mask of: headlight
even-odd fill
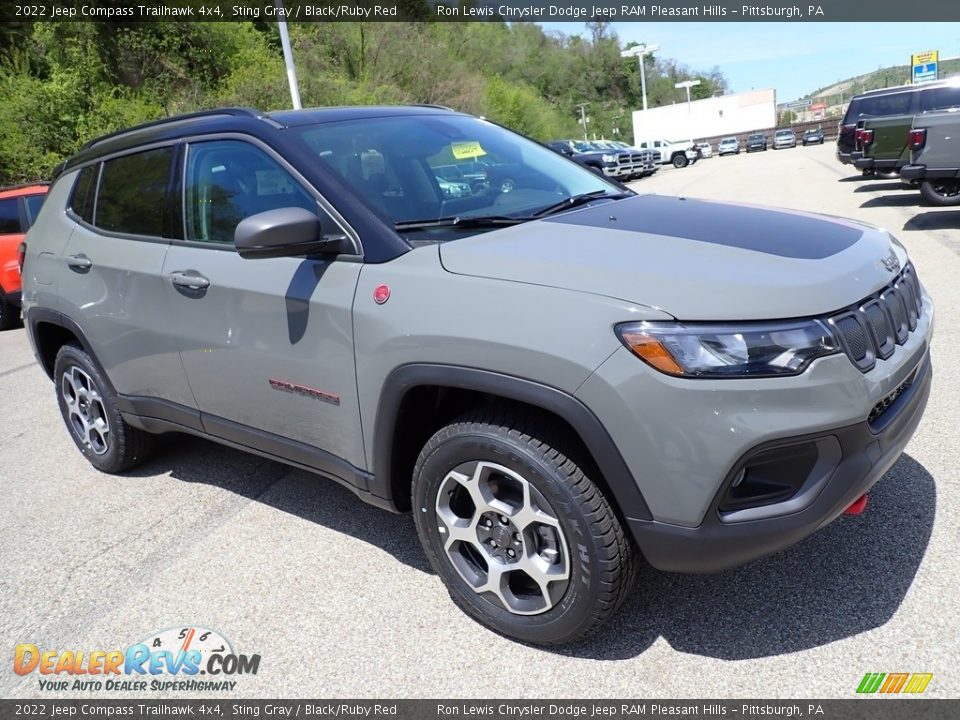
[[[605,154],[601,156],[604,163],[615,163],[617,159],[616,155],[609,154]]]
[[[656,369],[669,375],[697,378],[731,378],[783,376],[801,374],[815,358],[840,352],[839,344],[827,326],[819,320],[804,321],[731,324],[697,323],[688,324],[643,322],[618,324],[616,331],[622,342],[635,354]]]

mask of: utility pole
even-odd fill
[[[302,109],[295,69],[292,54],[287,25],[286,21],[280,20],[278,24],[288,81],[290,90],[293,109]],[[279,11],[280,16],[284,17],[282,0],[275,0],[275,4]]]
[[[585,114],[585,109],[590,103],[581,103],[576,106],[580,108],[581,116],[581,122],[583,129],[584,140],[588,141],[587,129],[587,125],[588,119]]]
[[[647,101],[644,62],[644,57],[660,49],[658,45],[644,45],[635,46],[621,52],[621,57],[627,58],[630,57],[637,57],[639,62],[639,66],[641,81],[642,99],[643,111],[648,110]]]

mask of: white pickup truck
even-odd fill
[[[695,162],[699,157],[695,144],[692,140],[682,141],[671,141],[663,139],[649,139],[634,144],[638,149],[651,149],[659,154],[659,163],[664,164],[672,163],[676,168],[682,168]]]

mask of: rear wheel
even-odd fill
[[[600,488],[585,474],[592,469],[588,462],[564,454],[576,442],[541,416],[520,413],[469,414],[436,433],[424,447],[415,466],[412,499],[418,533],[430,563],[446,585],[454,602],[472,618],[501,634],[540,645],[556,645],[576,641],[596,631],[620,606],[635,578],[635,552]]]
[[[934,205],[941,206],[951,206],[960,205],[960,180],[956,179],[936,179],[922,182],[920,188],[921,196],[928,202]]]
[[[90,463],[101,472],[118,473],[137,465],[147,454],[152,445],[153,436],[129,425],[123,420],[118,407],[115,393],[86,352],[77,346],[68,344],[62,347],[55,358],[54,377],[58,402],[63,419],[74,442]]]
[[[11,329],[18,326],[20,321],[20,307],[14,303],[0,296],[0,331]]]

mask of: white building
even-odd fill
[[[693,101],[688,104],[685,100],[671,105],[632,112],[635,143],[647,139],[662,138],[675,140],[704,138],[742,134],[750,131],[773,129],[777,122],[775,90],[771,88]]]

